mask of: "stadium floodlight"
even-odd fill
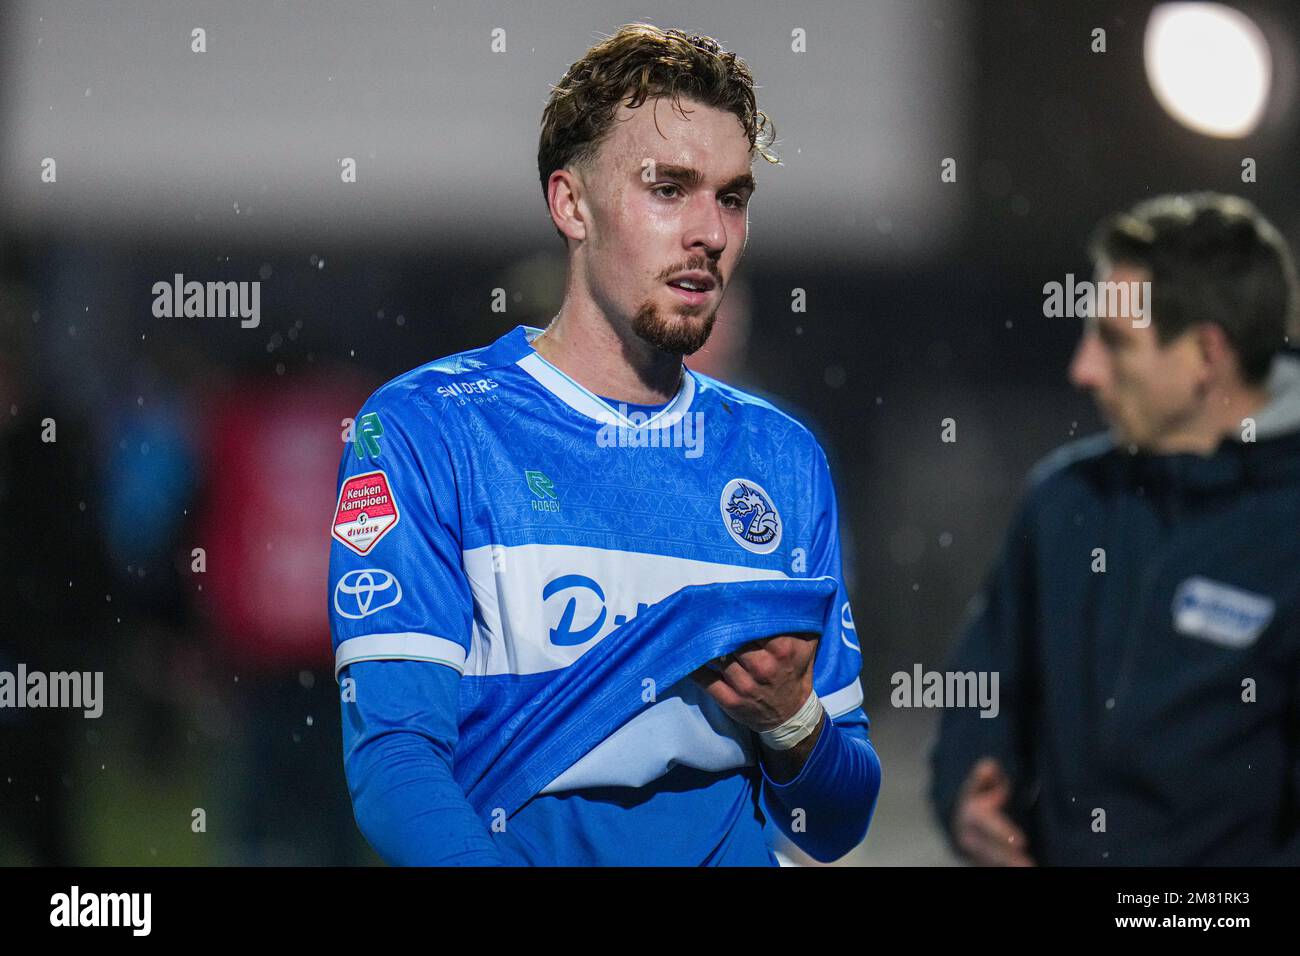
[[[1205,2],[1174,2],[1157,5],[1150,15],[1144,39],[1144,54],[1147,76],[1154,92],[1164,109],[1182,124],[1202,134],[1226,139],[1248,136],[1257,126],[1266,104],[1272,77],[1272,62],[1264,33],[1245,13],[1222,4]]]

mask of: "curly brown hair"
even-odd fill
[[[572,64],[553,90],[542,116],[537,165],[545,198],[551,173],[571,165],[588,166],[612,127],[620,101],[632,109],[641,106],[650,96],[667,95],[681,113],[680,97],[736,114],[745,129],[752,150],[774,165],[781,162],[771,151],[776,132],[770,118],[757,108],[752,74],[745,61],[708,36],[691,35],[676,29],[663,30],[648,23],[631,23],[591,48],[582,58]]]

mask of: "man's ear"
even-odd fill
[[[548,180],[548,204],[554,224],[566,238],[580,241],[586,238],[586,214],[582,207],[585,190],[581,177],[575,170],[568,168],[554,170]]]
[[[1207,380],[1223,381],[1241,377],[1235,351],[1222,327],[1213,322],[1201,322],[1194,331],[1197,348],[1203,363]]]

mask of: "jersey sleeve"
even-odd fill
[[[837,583],[835,609],[822,635],[814,664],[814,690],[821,699],[828,716],[840,723],[860,723],[867,730],[866,716],[862,711],[863,693],[860,678],[863,657],[843,576],[839,527],[839,511],[829,467],[824,452],[818,447],[814,449],[815,463],[812,484],[812,498],[815,510],[814,529],[808,556],[808,575],[812,577],[830,577]]]
[[[817,446],[811,496],[815,511],[808,570],[810,577],[832,577],[837,585],[835,609],[820,639],[814,663],[814,691],[821,699],[828,718],[811,753],[794,780],[776,783],[762,766],[764,800],[770,819],[785,837],[820,862],[830,862],[846,855],[864,839],[872,819],[881,784],[881,764],[869,737],[869,722],[864,709],[860,675],[862,659],[842,572],[838,509],[828,463],[822,450]]]
[[[441,866],[497,866],[504,862],[486,827],[479,820],[451,772],[458,735],[456,698],[460,677],[449,668],[421,661],[357,661],[345,668],[354,690],[343,708],[344,765],[357,825],[375,851],[390,865]]]
[[[397,398],[372,396],[358,414],[340,466],[331,545],[329,599],[336,674],[342,684],[344,766],[357,824],[373,848],[391,865],[501,865],[501,857],[451,773],[458,738],[457,695],[472,631],[472,598],[461,560],[461,527],[452,460],[435,421],[410,393]]]
[[[408,392],[391,395],[384,389],[365,404],[354,421],[352,443],[345,448],[340,466],[329,563],[329,606],[336,679],[346,665],[362,661],[393,660],[433,661],[463,673],[472,631],[472,596],[462,563],[460,514],[450,452],[437,423],[418,397]]]

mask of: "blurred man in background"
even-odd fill
[[[992,719],[959,707],[946,709],[932,760],[932,798],[941,824],[959,852],[979,864],[1211,865],[1300,863],[1300,358],[1286,348],[1296,308],[1296,281],[1290,253],[1279,233],[1249,204],[1233,197],[1198,194],[1155,198],[1103,223],[1091,249],[1100,282],[1151,283],[1147,310],[1089,317],[1069,372],[1072,383],[1091,392],[1111,430],[1056,450],[1031,473],[1028,490],[950,666],[952,671],[998,672],[1001,688],[1000,712]]]

